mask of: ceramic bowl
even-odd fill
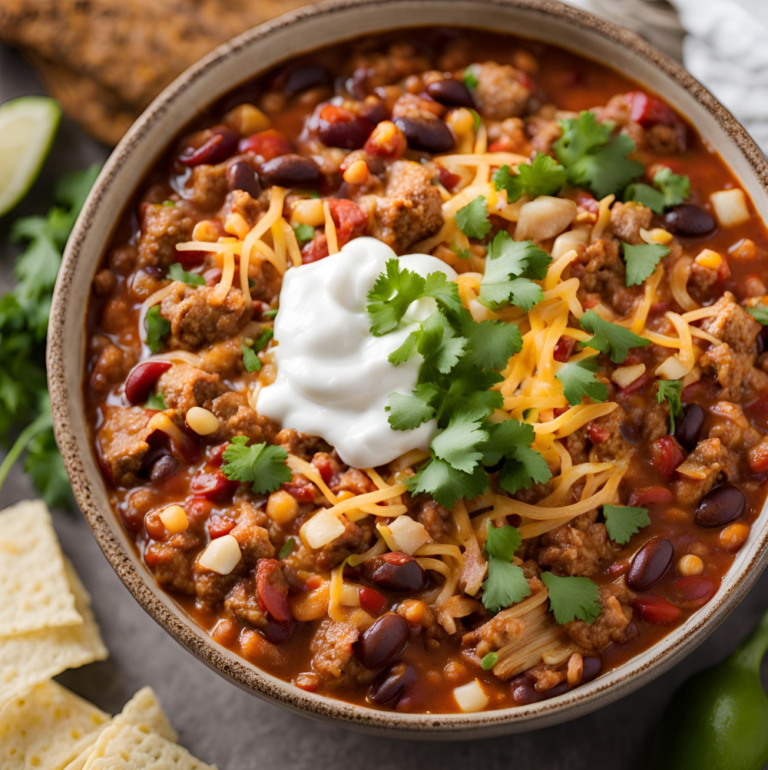
[[[445,25],[503,31],[560,45],[615,68],[661,96],[684,113],[733,170],[764,219],[768,220],[768,169],[761,153],[743,128],[713,96],[679,66],[633,34],[586,13],[548,0],[338,0],[298,10],[251,30],[224,45],[182,75],[160,95],[132,127],[105,165],[70,238],[55,292],[48,339],[48,373],[57,440],[78,501],[101,548],[128,589],[149,614],[190,651],[222,675],[259,696],[310,716],[373,733],[425,739],[459,739],[495,736],[543,727],[584,715],[638,689],[674,665],[701,643],[742,599],[768,561],[764,515],[737,556],[714,599],[649,650],[591,682],[558,697],[532,705],[472,714],[408,714],[364,708],[301,690],[270,675],[214,642],[157,586],[109,504],[105,484],[94,457],[84,414],[82,385],[85,343],[85,318],[92,279],[118,219],[135,190],[169,142],[204,107],[236,85],[293,56],[365,34],[411,26]]]

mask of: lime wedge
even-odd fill
[[[29,96],[14,99],[0,105],[0,217],[10,211],[25,195],[35,180],[50,149],[61,118],[61,109],[57,101],[47,97]]]

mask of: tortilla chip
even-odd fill
[[[65,571],[63,558],[48,510],[42,501],[25,501],[0,512],[0,620],[0,637],[8,637],[48,628],[79,625],[84,621],[75,608],[75,599],[70,590]]]
[[[128,723],[116,720],[102,732],[93,751],[84,766],[84,770],[156,770],[164,769],[185,770],[216,770],[215,766],[208,765],[193,757],[186,749],[153,733],[147,733]]]
[[[65,561],[65,569],[71,590],[75,597],[75,607],[84,620],[81,625],[46,629],[6,638],[0,638],[0,703],[18,696],[35,685],[43,682],[68,669],[79,667],[95,661],[107,659],[108,652],[102,641],[99,630],[89,606],[90,597],[70,563]]]
[[[109,719],[109,715],[53,681],[48,681],[7,702],[0,712],[0,766],[5,770],[30,770],[35,767],[47,770],[62,770],[82,749],[84,738],[89,738],[91,743]]]

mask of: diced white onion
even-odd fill
[[[579,227],[559,234],[555,240],[552,249],[551,255],[553,260],[556,260],[568,252],[572,250],[580,251],[580,247],[586,247],[589,234],[589,228],[583,227]]]
[[[302,525],[300,532],[301,539],[307,546],[313,549],[318,549],[330,543],[344,533],[345,528],[338,514],[332,512],[332,509],[325,509],[318,513]]]
[[[670,356],[658,366],[655,372],[657,376],[664,379],[673,380],[681,379],[689,372],[691,368],[682,363],[677,356]]]
[[[547,196],[542,196],[525,204],[521,209],[514,237],[516,241],[531,240],[540,242],[558,235],[564,231],[573,221],[577,212],[577,204],[573,201],[566,199]]]
[[[727,190],[719,191],[711,194],[710,199],[720,226],[725,227],[732,227],[744,223],[750,219],[750,214],[747,206],[746,197],[743,191],[739,187]]]
[[[471,713],[481,711],[487,706],[489,699],[482,687],[479,681],[477,679],[467,684],[455,688],[453,692],[454,697],[460,709],[465,713]]]
[[[646,369],[645,364],[641,364],[619,367],[613,371],[610,377],[613,382],[621,388],[625,388],[636,380],[645,373]]]
[[[342,605],[353,607],[360,606],[360,600],[358,591],[355,585],[345,583],[342,587],[341,592],[340,601]]]
[[[391,550],[413,555],[420,547],[430,541],[430,536],[425,527],[420,523],[407,516],[399,516],[389,526],[379,525],[378,528]]]
[[[199,558],[200,566],[222,575],[229,575],[241,559],[241,553],[238,541],[231,535],[225,535],[210,542]]]

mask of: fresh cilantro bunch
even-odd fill
[[[33,216],[16,220],[11,229],[11,241],[25,243],[26,247],[15,263],[16,286],[0,299],[0,435],[6,438],[25,425],[0,466],[0,488],[15,463],[26,450],[24,469],[31,477],[42,498],[51,506],[65,506],[71,502],[70,485],[54,439],[45,372],[45,341],[54,285],[61,262],[63,248],[99,170],[97,165],[86,170],[65,175],[56,186],[53,195],[55,204],[45,216]]]
[[[582,111],[578,118],[561,121],[562,136],[552,146],[558,160],[567,170],[569,180],[574,186],[588,187],[599,199],[611,194],[619,194],[635,179],[644,173],[644,165],[627,157],[637,149],[634,141],[624,133],[610,139],[615,126],[609,122],[598,123],[594,112]]]
[[[655,173],[652,187],[643,183],[635,183],[628,186],[624,195],[624,201],[635,201],[649,208],[657,214],[663,214],[666,209],[680,204],[690,196],[690,181],[688,177],[674,174],[667,166]]]
[[[397,259],[391,259],[369,294],[367,308],[371,321],[371,332],[378,337],[398,328],[412,302],[428,298],[434,300],[435,310],[424,322],[416,322],[403,344],[388,357],[391,364],[400,365],[418,352],[423,358],[416,387],[410,394],[393,393],[386,408],[390,426],[395,430],[411,430],[428,421],[435,419],[440,431],[431,443],[431,458],[408,483],[411,492],[428,494],[449,509],[458,499],[476,497],[488,488],[489,481],[485,467],[499,471],[499,484],[510,493],[550,479],[550,472],[542,456],[530,447],[534,439],[533,427],[510,420],[498,425],[488,421],[489,416],[504,403],[501,394],[491,388],[503,379],[499,372],[522,346],[522,336],[516,324],[488,320],[477,323],[460,302],[457,285],[438,272],[423,277],[400,267]]]
[[[504,165],[494,173],[492,180],[495,188],[500,191],[506,191],[508,203],[514,203],[525,195],[531,198],[556,194],[567,184],[568,174],[564,167],[549,155],[538,153],[530,165],[522,163],[518,165],[517,174],[512,174],[508,165]]]

